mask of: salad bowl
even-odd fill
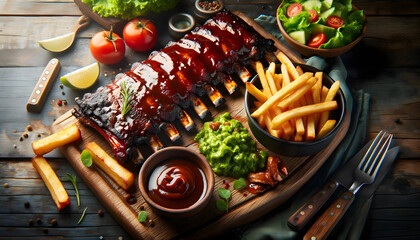
[[[355,46],[363,37],[366,31],[367,27],[367,22],[366,17],[363,13],[364,24],[363,28],[359,36],[350,43],[342,47],[325,49],[317,48],[306,45],[299,42],[293,38],[288,34],[279,17],[279,12],[283,5],[284,1],[277,7],[276,15],[277,23],[280,30],[285,40],[290,47],[304,56],[308,57],[313,56],[319,56],[325,58],[330,58],[334,57],[339,56],[347,52]],[[353,3],[353,11],[359,10]]]

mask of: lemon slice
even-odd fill
[[[43,48],[49,51],[54,52],[60,52],[64,51],[69,48],[72,44],[74,40],[75,35],[75,31],[71,33],[67,34],[53,38],[39,41],[38,40],[38,44]]]
[[[64,85],[70,88],[75,89],[85,89],[90,87],[95,83],[99,76],[100,70],[99,63],[97,62],[76,70],[61,77],[60,80],[63,84]]]

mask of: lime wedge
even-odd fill
[[[69,48],[72,44],[75,36],[75,31],[71,33],[67,34],[53,38],[39,41],[38,40],[38,44],[43,48],[49,51],[54,52],[60,52],[64,51]]]
[[[60,80],[63,84],[64,85],[70,88],[75,89],[85,89],[90,87],[95,83],[99,76],[100,70],[99,63],[97,62],[76,70],[61,77]]]

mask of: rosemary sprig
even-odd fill
[[[135,92],[129,92],[129,90],[126,85],[126,81],[123,81],[120,86],[121,90],[122,102],[121,112],[122,116],[121,118],[123,119],[124,117],[131,109],[130,101],[131,101],[130,97],[135,94],[133,93]]]
[[[76,180],[76,176],[69,173],[67,173],[68,178],[67,176],[66,179],[70,180],[72,183],[75,189],[76,199],[77,197],[78,206],[80,206],[80,197],[79,192],[77,186]]]
[[[84,211],[83,211],[82,215],[77,224],[79,225],[81,223],[85,216],[86,212],[88,208],[89,207],[85,207]]]

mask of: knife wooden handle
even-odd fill
[[[303,239],[305,240],[309,240],[313,239],[320,240],[326,239],[336,225],[345,213],[355,198],[353,193],[349,191],[346,191],[332,204],[329,207],[311,227],[305,235]]]
[[[56,78],[61,67],[60,63],[57,58],[52,58],[49,62],[40,77],[27,103],[26,107],[27,111],[32,112],[40,112],[44,104],[50,90],[54,82],[55,78]]]
[[[303,229],[305,225],[306,225],[328,200],[338,187],[338,183],[330,180],[318,191],[300,208],[288,219],[288,224],[291,229],[295,230],[299,230]]]

